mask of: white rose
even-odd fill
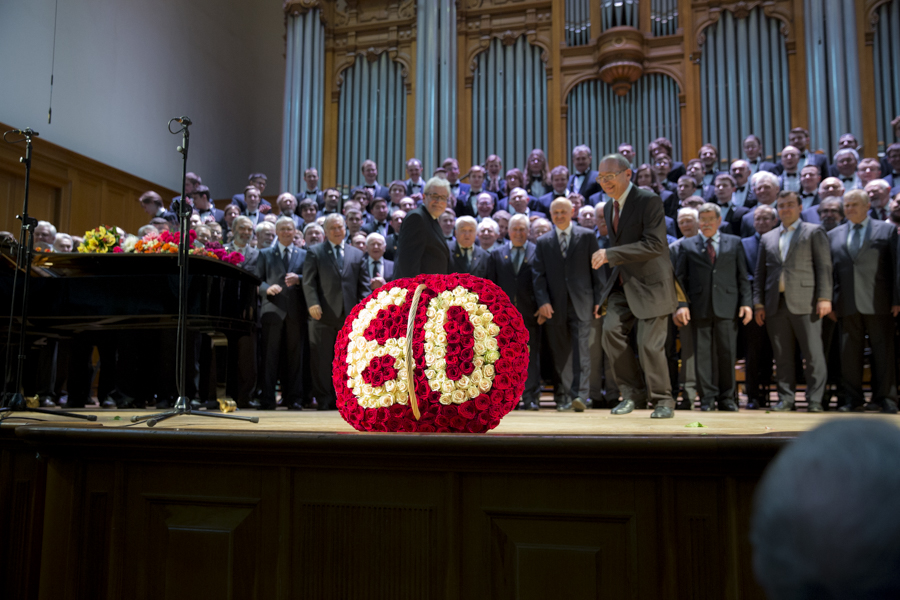
[[[430,381],[435,379],[436,375],[436,371],[433,369],[426,369],[424,373],[426,378],[426,379]]]
[[[482,305],[480,306],[484,309],[484,313],[482,315],[482,321],[487,325],[493,321],[493,317],[492,313],[488,310],[486,306]]]
[[[471,315],[475,313],[476,309],[477,308],[475,303],[473,302],[466,302],[463,306],[464,309]]]
[[[493,378],[495,374],[495,371],[493,365],[486,365],[482,367],[482,370],[484,377],[489,378]]]
[[[441,384],[439,380],[433,379],[435,380],[429,380],[429,384],[432,390],[433,391],[437,392],[441,391]]]
[[[448,379],[444,379],[441,385],[441,391],[445,394],[451,393],[454,389],[454,383]]]
[[[385,407],[390,407],[393,403],[393,399],[391,395],[382,395],[379,399],[380,406]]]
[[[452,403],[452,397],[448,394],[442,394],[440,397],[439,402],[443,405],[448,405]]]
[[[435,335],[431,330],[426,329],[424,337],[425,341],[431,341],[434,339]]]
[[[432,319],[434,318],[436,314],[436,310],[433,308],[429,307],[426,311],[426,315],[428,319]]]
[[[500,330],[499,326],[493,323],[491,323],[488,327],[487,331],[489,335],[493,337],[498,335],[500,331]]]
[[[439,371],[444,371],[446,368],[446,363],[445,359],[441,358],[440,359],[436,359],[434,363],[434,368]]]
[[[408,376],[407,370],[405,368],[398,371],[398,378],[401,380],[406,380]]]
[[[461,286],[457,286],[453,291],[453,295],[456,297],[462,297],[466,296],[467,292],[467,290]]]
[[[433,352],[434,346],[433,342],[429,341],[427,341],[423,343],[423,349],[426,354],[429,354]]]
[[[477,397],[481,393],[478,387],[476,386],[470,386],[467,390],[467,394],[469,398],[473,398]]]
[[[473,336],[476,341],[483,341],[487,335],[486,330],[480,325],[475,327],[474,331]]]
[[[464,375],[462,375],[459,380],[457,380],[456,384],[458,388],[463,389],[467,388],[469,384],[469,380],[468,376]]]
[[[462,390],[456,389],[452,394],[452,401],[457,404],[461,404],[462,402],[466,401],[467,397],[466,392]]]
[[[407,383],[406,381],[401,379],[401,380],[397,382],[397,391],[404,394],[408,393],[408,388]]]
[[[434,341],[436,345],[445,346],[447,342],[446,334],[443,331],[435,336]]]
[[[476,385],[480,383],[483,375],[481,369],[476,368],[469,377],[471,382]]]
[[[498,343],[496,339],[494,338],[488,338],[485,342],[485,347],[487,351],[496,350],[498,349]]]
[[[395,382],[392,380],[389,380],[385,381],[384,386],[385,391],[389,392],[393,392],[395,388]]]
[[[355,365],[350,365],[348,368],[347,373],[349,378],[354,378],[358,376],[358,374],[359,374]]]
[[[475,341],[473,348],[474,354],[477,356],[483,355],[485,352],[485,346],[483,342]]]
[[[490,390],[492,385],[492,381],[488,379],[485,378],[480,381],[478,385],[479,389],[483,392],[486,392]]]
[[[396,346],[392,346],[387,349],[387,353],[395,358],[399,356],[401,352],[400,348]]]
[[[427,354],[426,352],[425,356],[425,360],[427,365],[434,365],[435,359],[434,355],[432,354]]]
[[[484,360],[480,357],[476,356],[473,360],[473,364],[475,368],[479,368],[483,366],[484,364]]]

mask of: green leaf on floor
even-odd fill
[[[685,426],[685,427],[694,428],[701,428],[706,427],[706,426],[699,422],[693,422],[686,425]]]
[[[121,417],[120,416],[116,416],[112,419],[117,420],[121,420]]]

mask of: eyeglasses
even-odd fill
[[[600,183],[607,183],[615,179],[619,175],[625,172],[625,170],[617,172],[598,175],[597,180]]]
[[[426,196],[430,196],[433,200],[441,202],[446,202],[449,200],[449,196],[447,196],[431,193],[427,193]]]

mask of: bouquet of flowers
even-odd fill
[[[121,253],[122,249],[119,244],[119,239],[115,227],[110,227],[101,226],[85,232],[82,243],[78,244],[77,251],[80,253]]]
[[[218,259],[233,265],[239,265],[244,259],[243,255],[238,252],[227,252],[223,246],[219,243],[214,241],[209,241],[205,246],[193,248],[190,252],[191,254],[205,256]]]
[[[502,417],[515,407],[524,389],[528,364],[528,336],[521,315],[501,289],[492,282],[467,274],[423,275],[386,284],[354,308],[337,338],[333,368],[333,381],[337,394],[337,405],[342,417],[358,430],[374,431],[458,432],[481,433],[496,427]]]
[[[134,244],[133,249],[135,253],[151,254],[160,253],[168,253],[177,254],[180,241],[179,233],[172,233],[168,231],[164,231],[158,234],[154,233],[148,234]],[[190,255],[205,256],[218,259],[233,265],[240,264],[245,258],[238,252],[227,252],[218,242],[209,242],[205,246],[197,242],[195,230],[189,230],[189,241],[191,245]]]

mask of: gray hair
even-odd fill
[[[868,188],[870,186],[876,185],[879,187],[890,190],[891,186],[886,180],[882,179],[875,179],[866,184],[865,188]]]
[[[500,233],[499,225],[493,218],[487,217],[480,222],[477,227],[477,231],[480,231],[482,228],[487,227],[491,228],[495,234],[499,235]]]
[[[600,163],[610,160],[615,161],[622,170],[631,169],[631,164],[624,156],[619,153],[613,153],[605,156],[601,159]]]
[[[243,215],[238,215],[232,222],[231,229],[233,230],[237,229],[241,225],[245,224],[253,226],[252,220],[248,217]]]
[[[287,216],[283,216],[279,218],[278,218],[275,224],[276,231],[278,227],[278,226],[283,223],[289,223],[296,228],[296,224],[292,218]]]
[[[477,230],[478,223],[475,218],[470,216],[464,215],[456,219],[455,226],[455,230],[459,230],[462,225],[471,225]]]
[[[589,156],[593,154],[590,147],[586,145],[582,144],[580,144],[573,148],[572,152],[573,156],[577,153],[582,152],[587,152]]]
[[[775,600],[791,598],[852,598],[875,599],[900,597],[900,519],[896,518],[894,505],[900,492],[900,473],[896,468],[896,458],[900,452],[900,433],[894,425],[883,421],[853,419],[831,421],[803,435],[786,446],[769,465],[756,489],[750,531],[754,571],[768,598]]]
[[[436,176],[434,176],[427,181],[425,185],[423,192],[426,193],[432,193],[433,190],[439,188],[445,191],[449,196],[451,193],[450,184],[446,179]]]
[[[521,213],[516,213],[518,214],[512,216],[509,220],[508,227],[512,228],[514,224],[523,223],[528,229],[530,226],[529,220],[527,216]]]
[[[838,150],[835,154],[833,158],[833,162],[836,163],[841,156],[845,154],[851,154],[857,163],[861,160],[858,153],[855,149],[849,148],[843,148]]]
[[[366,238],[366,242],[367,244],[371,241],[373,240],[380,241],[385,244],[385,239],[383,235],[377,232],[374,232],[369,234]]]
[[[324,228],[323,230],[322,226],[315,222],[314,222],[307,224],[303,229],[304,236],[308,231],[315,229],[317,229],[323,233],[324,233]]]
[[[700,206],[697,210],[699,220],[699,214],[711,212],[715,214],[717,218],[721,218],[721,211],[720,207],[716,204],[710,202],[706,202]]]
[[[780,188],[777,176],[770,172],[766,171],[759,171],[751,177],[751,187],[755,190],[758,184],[764,181],[777,188]]]
[[[343,215],[336,213],[329,213],[325,218],[323,225],[323,231],[328,229],[330,225],[336,221],[340,221],[341,225],[345,225],[345,221]]]
[[[680,219],[683,215],[687,215],[692,217],[695,221],[699,221],[699,212],[697,209],[690,207],[682,207],[677,212],[677,216],[676,220]]]
[[[137,233],[137,237],[142,238],[149,233],[159,233],[158,229],[152,225],[144,225],[138,229]]]
[[[270,229],[274,231],[275,229],[275,225],[268,221],[261,221],[256,225],[255,230],[257,234],[264,230]]]
[[[758,212],[762,211],[763,212],[767,212],[771,213],[770,216],[777,218],[777,210],[770,205],[760,204],[756,206],[755,210]],[[828,198],[825,200],[833,199],[838,200],[833,198]]]
[[[53,224],[48,221],[38,221],[37,226],[43,226],[47,227],[51,231],[54,236],[56,236],[58,232],[56,228]]]

